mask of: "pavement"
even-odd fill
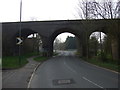
[[[31,57],[31,58],[26,59],[30,62],[23,67],[19,69],[11,70],[3,70],[2,73],[2,88],[27,88],[29,81],[33,72],[37,65],[38,65],[40,64],[32,59],[35,57]]]
[[[27,87],[32,88],[100,88],[101,90],[105,90],[105,88],[118,88],[118,74],[104,69],[102,68],[97,67],[91,64],[89,64],[84,61],[83,60],[73,56],[73,54],[68,52],[62,52],[62,54],[59,54],[59,56],[54,57],[50,59],[45,62],[42,63],[34,73],[32,79],[31,77],[30,85]]]

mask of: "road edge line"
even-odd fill
[[[29,81],[28,84],[27,88],[30,88],[30,85],[33,78],[35,72],[40,65],[42,63],[39,63],[35,68],[33,71]]]

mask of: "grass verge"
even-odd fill
[[[50,58],[48,57],[39,56],[33,59],[36,61],[41,62],[42,62]]]
[[[23,66],[28,63],[28,62],[25,57],[26,56],[22,56],[21,58],[21,62],[20,63],[22,64],[19,64],[19,57],[17,56],[6,56],[8,57],[3,57],[2,60],[2,69],[14,69],[19,68]]]
[[[120,71],[120,65],[118,65],[118,63],[114,61],[104,62],[101,61],[96,59],[87,59],[89,60],[84,60],[92,64],[102,67],[112,70],[119,72],[120,72],[119,69]]]
[[[39,55],[36,53],[27,53],[29,54],[21,55],[21,60],[19,65],[19,56],[6,56],[2,57],[2,69],[16,69],[22,67],[28,63],[27,58],[31,57],[32,56]]]

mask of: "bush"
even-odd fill
[[[108,60],[107,55],[103,52],[99,52],[97,56],[98,56],[98,59],[104,62],[107,62]]]
[[[107,60],[112,61],[113,61],[112,55],[108,54],[106,56]]]

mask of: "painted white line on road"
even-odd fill
[[[33,78],[35,72],[41,63],[39,63],[35,68],[31,76],[30,80],[28,84],[28,87],[26,88],[30,88],[30,85]]]
[[[86,80],[91,83],[95,85],[100,88],[101,88],[105,89],[103,87],[99,85],[88,79],[84,77],[81,77],[85,80]]]
[[[32,75],[28,84],[28,87],[26,88],[30,88],[30,85],[34,75],[34,73],[32,73]]]
[[[64,60],[64,65],[66,65],[68,69],[70,69],[72,72],[77,73],[77,72],[66,64]]]

